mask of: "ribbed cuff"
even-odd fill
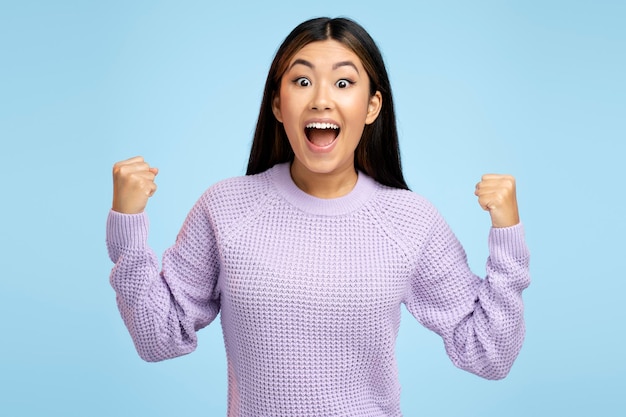
[[[489,249],[490,255],[493,261],[528,258],[529,254],[525,239],[525,234],[523,224],[520,223],[514,226],[501,228],[491,228],[489,236]]]
[[[125,214],[110,210],[107,220],[106,233],[107,244],[120,248],[137,249],[143,249],[147,247],[147,242],[149,227],[149,222],[148,217],[144,212],[136,214]]]

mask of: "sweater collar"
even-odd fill
[[[347,194],[337,198],[325,199],[316,197],[306,193],[299,188],[294,182],[291,176],[289,163],[282,163],[274,166],[269,171],[272,182],[277,191],[284,199],[297,208],[303,211],[311,214],[333,216],[341,215],[349,213],[359,209],[371,198],[377,188],[377,182],[359,170],[358,174],[358,179],[353,189]]]

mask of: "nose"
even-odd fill
[[[332,108],[332,100],[330,88],[323,83],[320,83],[314,90],[314,91],[311,103],[311,109],[316,110],[328,110]]]

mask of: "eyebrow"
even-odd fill
[[[353,62],[349,61],[341,61],[334,64],[333,63],[332,69],[335,70],[343,66],[349,66],[355,69],[356,72],[360,74],[360,73],[357,67]],[[315,67],[312,63],[304,59],[297,59],[289,66],[288,70],[289,70],[298,64],[306,66],[312,69],[316,68]]]

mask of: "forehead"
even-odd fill
[[[296,52],[290,60],[289,67],[297,60],[306,60],[316,65],[323,65],[325,64],[332,65],[339,62],[349,61],[359,68],[363,67],[360,59],[351,49],[342,43],[335,40],[330,39],[328,40],[312,42],[306,45]]]

